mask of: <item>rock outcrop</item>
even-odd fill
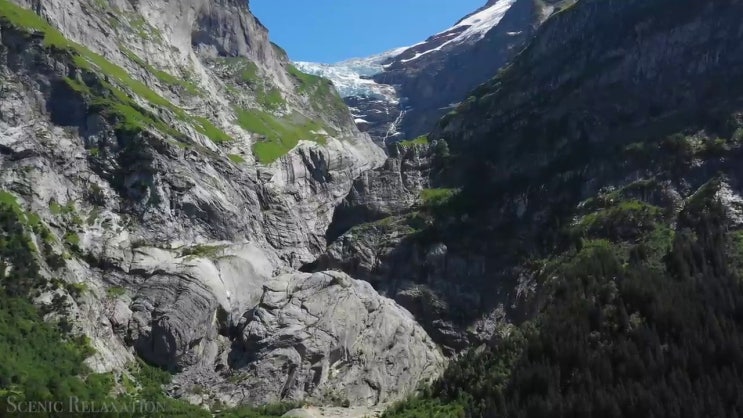
[[[237,358],[231,368],[236,377],[251,403],[267,403],[285,399],[300,399],[310,397],[323,401],[330,399],[347,404],[370,406],[399,399],[400,394],[414,391],[418,383],[428,381],[437,376],[444,364],[443,357],[423,329],[418,326],[408,312],[390,300],[380,297],[368,283],[354,280],[340,272],[322,272],[313,274],[306,273],[280,276],[264,285],[260,302],[241,319],[238,328],[240,349],[251,355]]]
[[[412,145],[408,146],[393,146],[390,150],[390,156],[381,167],[365,172],[355,180],[349,193],[336,209],[333,220],[326,235],[331,242],[347,230],[356,225],[379,220],[406,212],[421,201],[420,196],[422,190],[430,187],[430,177],[436,163],[434,149],[426,145]]]
[[[506,321],[504,307],[513,304],[516,296],[509,291],[487,296],[470,282],[453,280],[454,277],[484,278],[487,273],[485,259],[479,254],[450,253],[446,245],[435,235],[427,235],[426,231],[432,227],[429,213],[432,209],[423,198],[426,192],[436,192],[430,187],[442,184],[441,173],[446,172],[446,155],[436,140],[429,144],[398,144],[391,147],[391,155],[383,166],[363,174],[354,184],[350,193],[337,209],[328,232],[328,250],[314,262],[305,266],[306,270],[319,271],[330,268],[339,269],[355,277],[369,282],[381,293],[393,299],[410,311],[436,342],[442,346],[448,355],[489,340]],[[522,284],[528,287],[524,278]]]

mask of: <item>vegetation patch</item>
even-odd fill
[[[443,206],[449,202],[451,198],[458,193],[458,189],[444,188],[432,188],[430,189],[423,189],[420,193],[420,197],[422,201],[424,206],[431,207]]]
[[[66,318],[54,323],[45,322],[41,311],[27,298],[30,292],[48,285],[41,275],[27,224],[30,217],[25,215],[9,193],[3,191],[0,195],[0,296],[0,354],[4,361],[0,363],[0,408],[5,411],[25,400],[36,402],[54,402],[74,398],[93,404],[101,405],[105,403],[122,411],[134,401],[159,402],[164,410],[147,415],[154,417],[184,416],[205,418],[211,415],[200,408],[165,396],[161,386],[171,380],[168,373],[143,364],[138,365],[134,374],[141,388],[136,394],[130,381],[126,396],[112,397],[115,381],[113,374],[94,374],[85,365],[83,361],[94,353],[89,341],[85,336],[69,335],[70,325]],[[80,295],[88,288],[84,283],[68,284],[62,282],[69,294]],[[44,306],[44,312],[64,308],[65,302],[57,297],[51,307]],[[112,413],[99,416],[134,417],[138,414],[130,409],[131,413]],[[57,414],[41,412],[35,416],[57,416]],[[40,225],[40,220],[29,223]]]
[[[253,152],[257,160],[264,164],[270,164],[293,149],[300,140],[309,140],[324,144],[326,140],[323,126],[300,115],[294,114],[282,117],[277,117],[267,112],[254,109],[236,109],[238,124],[246,130],[263,136],[263,139],[253,144]]]
[[[127,57],[149,73],[154,75],[161,82],[172,87],[179,88],[192,95],[200,95],[203,93],[194,82],[182,79],[174,76],[166,72],[155,68],[143,60],[138,55],[122,46],[120,46],[121,50]]]
[[[724,208],[715,197],[718,181],[712,181],[695,192],[675,221],[657,217],[658,208],[635,200],[616,201],[583,221],[592,225],[631,215],[641,222],[647,214],[655,223],[651,228],[639,230],[633,239],[625,242],[620,234],[599,239],[583,238],[571,242],[561,254],[553,250],[548,259],[538,264],[541,299],[538,317],[516,328],[496,345],[471,351],[450,364],[444,376],[419,396],[387,410],[385,418],[437,416],[446,417],[494,416],[503,417],[547,417],[558,411],[564,416],[603,416],[608,417],[657,416],[674,417],[684,414],[670,406],[681,404],[695,411],[719,410],[729,411],[741,409],[735,395],[743,389],[743,384],[735,377],[743,371],[743,358],[731,342],[743,338],[740,310],[743,305],[740,270],[743,241],[741,231],[732,231]],[[705,393],[728,393],[710,401]]]
[[[206,136],[214,142],[218,144],[228,142],[232,139],[229,135],[222,130],[216,126],[209,120],[203,117],[199,116],[191,116],[191,122],[198,131]]]
[[[347,107],[333,85],[331,81],[325,78],[305,73],[294,66],[290,64],[287,69],[290,75],[294,78],[297,83],[297,91],[301,94],[306,95],[314,109],[321,112],[328,112],[331,114],[339,114],[347,112]]]
[[[196,257],[209,258],[213,259],[219,257],[222,253],[225,247],[224,245],[197,245],[195,246],[186,248],[181,251],[181,257]]]
[[[255,63],[247,60],[241,60],[244,64],[240,71],[240,79],[244,82],[250,84],[254,84],[260,81],[258,67]]]
[[[278,110],[286,103],[279,89],[274,87],[267,90],[261,88],[258,93],[257,100],[258,103],[265,108],[271,110]]]
[[[71,247],[76,248],[79,246],[80,242],[80,238],[78,234],[74,232],[67,232],[64,237],[64,239],[65,243]]]
[[[18,6],[7,0],[0,0],[0,18],[15,26],[26,30],[43,33],[45,47],[58,49],[70,53],[76,66],[82,70],[95,74],[100,73],[105,75],[105,79],[99,79],[95,86],[91,86],[80,80],[66,79],[67,84],[75,91],[90,97],[93,106],[114,117],[118,120],[119,127],[125,130],[140,130],[152,128],[176,137],[183,137],[159,117],[143,108],[120,88],[127,89],[153,106],[169,110],[180,120],[193,125],[195,129],[217,143],[228,141],[231,137],[204,118],[191,116],[164,98],[141,82],[132,78],[124,69],[110,62],[100,55],[79,44],[68,40],[62,34],[33,12]],[[114,80],[119,88],[105,80]]]
[[[125,295],[126,293],[126,289],[122,287],[112,287],[107,289],[107,296],[112,299],[119,298]]]
[[[76,211],[74,202],[69,202],[64,206],[59,204],[56,200],[52,199],[49,203],[49,207],[50,211],[53,215],[63,215],[74,214]]]
[[[239,164],[243,164],[247,161],[240,155],[236,154],[228,154],[228,158],[234,163]]]
[[[162,32],[157,28],[151,25],[141,16],[135,13],[127,16],[131,29],[142,39],[151,41],[162,42],[164,38]],[[101,1],[103,0],[96,0]]]
[[[650,231],[661,221],[663,212],[661,208],[636,200],[620,201],[611,207],[588,214],[580,218],[571,231],[574,236],[602,237],[617,240],[628,240]]]
[[[253,62],[243,57],[230,57],[228,58],[220,58],[217,62],[225,71],[229,73],[237,84],[246,84],[255,96],[255,100],[263,109],[273,111],[281,109],[286,103],[280,89],[267,80],[262,78],[258,66]],[[236,90],[237,85],[228,85],[227,88],[231,94],[236,95],[241,94]]]
[[[398,144],[403,148],[411,148],[417,146],[428,145],[429,143],[428,137],[427,135],[423,135],[416,138],[410,140],[400,141]]]

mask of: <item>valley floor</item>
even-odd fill
[[[388,405],[378,405],[374,407],[352,407],[348,408],[338,407],[309,407],[293,410],[284,415],[284,417],[301,418],[373,418],[380,417]]]

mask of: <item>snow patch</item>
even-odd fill
[[[483,38],[485,34],[498,24],[516,0],[501,0],[488,7],[464,19],[454,26],[447,30],[433,36],[432,38],[451,37],[450,39],[435,48],[418,53],[412,58],[401,60],[403,62],[409,62],[435,51],[439,51],[448,46],[454,44],[461,44],[467,42],[476,42]]]

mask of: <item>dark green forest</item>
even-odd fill
[[[529,314],[515,320],[508,331],[452,362],[442,378],[416,396],[387,411],[385,418],[464,417],[510,418],[569,417],[740,417],[743,413],[743,234],[736,194],[740,188],[743,133],[740,108],[741,82],[738,45],[740,4],[736,2],[605,1],[581,1],[552,17],[514,62],[446,117],[433,135],[446,138],[463,184],[446,185],[462,188],[429,234],[453,251],[482,253],[504,270],[515,266],[533,271],[537,287]],[[688,35],[676,51],[650,50],[648,39],[667,40],[667,33]],[[688,63],[709,50],[719,50],[719,61],[694,74],[685,70]],[[507,274],[492,274],[482,286],[489,289],[512,286]],[[522,215],[512,215],[515,200],[530,201]],[[621,71],[647,65],[651,60],[657,72]],[[693,35],[703,27],[709,28],[706,38]],[[624,56],[653,58],[623,61]]]
[[[580,223],[564,230],[569,250],[545,261],[539,283],[548,297],[537,317],[514,328],[507,337],[484,348],[472,350],[450,366],[443,377],[418,397],[396,406],[384,417],[530,417],[739,417],[743,412],[743,293],[740,286],[743,256],[743,232],[735,230],[725,208],[715,196],[721,183],[714,179],[695,193],[677,217],[670,217],[658,208],[638,201],[621,201],[582,218]]]

